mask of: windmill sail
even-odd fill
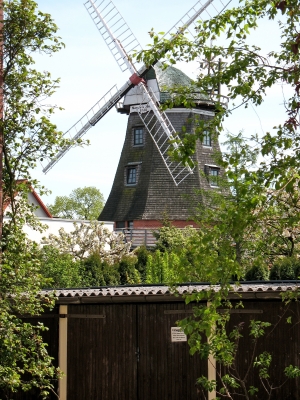
[[[178,21],[164,36],[164,38],[171,40],[179,33],[188,32],[193,38],[197,32],[191,29],[194,23],[198,21],[200,16],[200,20],[210,19],[222,13],[227,7],[232,0],[226,0],[228,1],[220,0],[208,0],[205,2],[199,1]],[[206,18],[201,18],[202,14],[204,14]]]
[[[125,53],[130,60],[136,51],[141,51],[142,47],[134,35],[124,19],[114,4],[111,0],[97,0],[95,1],[89,0],[84,4],[88,12],[102,36],[112,54],[117,62],[121,70],[124,71],[128,69],[127,63],[122,54],[120,54],[117,43],[121,43]]]
[[[127,68],[132,75],[130,80],[136,84],[143,93],[144,103],[148,104],[151,111],[151,120],[154,126],[158,126],[155,135],[151,134],[151,130],[149,130],[150,122],[147,128],[159,151],[174,181],[176,186],[187,176],[194,171],[189,165],[186,166],[175,160],[171,161],[169,153],[173,148],[177,149],[181,142],[177,135],[175,143],[176,132],[165,114],[160,111],[157,100],[150,92],[143,82],[137,75],[135,66],[132,61],[127,55],[125,50],[126,46],[114,35],[122,29],[124,24],[122,24],[120,29],[115,28],[114,17],[110,18],[111,12],[114,13],[115,9],[109,0],[102,2],[97,9],[94,0],[88,0],[91,4],[89,11],[94,17],[94,19],[99,20],[98,24],[101,25],[101,32],[107,44],[113,43],[114,52],[119,54],[119,59],[122,59]],[[188,164],[193,165],[192,159]],[[111,30],[110,25],[112,25],[114,31]],[[178,173],[179,169],[183,173]],[[117,17],[118,22],[121,19]],[[97,18],[93,15],[96,14]],[[113,15],[118,15],[118,13]]]
[[[129,90],[131,86],[130,82],[125,85],[119,90],[118,90],[116,85],[111,88],[88,112],[67,131],[64,135],[65,137],[75,141],[79,139],[105,115],[124,95]],[[54,159],[50,160],[46,167],[42,171],[46,173],[72,148],[72,144],[64,148],[57,153]]]

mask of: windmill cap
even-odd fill
[[[189,77],[182,71],[172,66],[168,66],[167,68],[162,68],[162,64],[158,64],[151,68],[146,77],[146,79],[154,79],[156,78],[160,92],[160,100],[163,104],[163,102],[170,99],[170,95],[167,88],[185,87],[189,87],[193,86],[193,80]],[[199,88],[195,88],[195,100],[207,100],[210,98],[205,94],[200,92]]]

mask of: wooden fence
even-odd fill
[[[131,287],[128,296],[123,296],[129,288],[114,288],[114,294],[107,289],[104,295],[91,289],[86,293],[83,289],[65,290],[58,300],[58,305],[54,311],[41,317],[41,321],[51,329],[45,335],[45,339],[49,344],[49,351],[65,372],[66,376],[60,383],[60,400],[181,400],[212,399],[196,385],[196,379],[201,376],[209,376],[216,379],[219,385],[218,372],[227,372],[216,363],[216,369],[212,368],[214,360],[201,360],[198,355],[190,356],[188,344],[184,336],[176,331],[176,321],[191,315],[193,304],[186,305],[181,298],[163,294],[160,288],[149,289],[147,293],[140,288]],[[238,325],[243,326],[236,362],[241,376],[246,374],[252,360],[253,338],[248,333],[248,328],[251,318],[272,323],[254,351],[254,358],[264,351],[269,351],[272,355],[272,364],[270,370],[270,382],[279,387],[271,399],[284,400],[300,400],[300,379],[289,379],[281,386],[285,380],[283,368],[292,364],[300,367],[300,311],[298,301],[291,302],[287,308],[277,296],[261,290],[258,284],[251,289],[244,296],[244,308],[233,310],[228,329]],[[253,385],[259,388],[258,394],[250,398],[258,400],[266,399],[258,374],[251,369],[247,381],[247,386]],[[39,393],[32,391],[27,394],[11,396],[10,398],[26,400],[36,400]],[[292,323],[286,323],[290,316]]]
[[[156,239],[153,234],[155,231],[155,229],[116,229],[117,232],[121,232],[124,234],[126,242],[131,241],[132,243],[132,248],[135,248],[139,246],[145,246],[148,248],[154,247],[156,242]]]

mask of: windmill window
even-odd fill
[[[125,166],[124,171],[124,185],[130,186],[134,186],[137,185],[139,178],[139,177],[141,170],[141,166],[142,162],[130,162]]]
[[[135,185],[137,182],[137,168],[135,167],[128,167],[127,170],[127,184],[130,185]]]
[[[218,184],[220,169],[218,168],[213,167],[209,167],[209,182],[211,187],[216,187],[220,186]]]
[[[211,165],[205,164],[205,168],[204,170],[207,177],[209,183],[211,187],[218,187],[219,185],[220,167],[219,167],[216,165]]]
[[[144,144],[144,128],[142,127],[135,127],[133,131],[134,137],[134,146],[140,146]]]
[[[210,132],[208,131],[203,131],[203,142],[202,142],[204,146],[211,147],[212,144]]]

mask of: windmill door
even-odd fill
[[[68,362],[68,400],[81,400],[85,399],[102,400],[166,400],[199,399],[195,385],[196,378],[202,375],[206,375],[207,365],[197,357],[190,357],[187,342],[183,341],[171,342],[171,328],[176,326],[176,321],[186,316],[188,312],[187,306],[182,303],[150,304],[77,305],[71,305],[68,309]]]

